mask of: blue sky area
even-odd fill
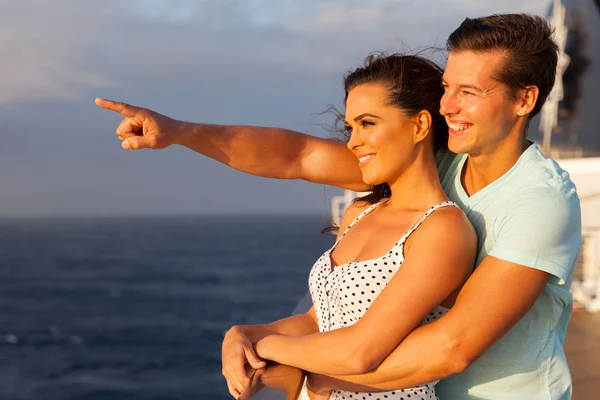
[[[127,2],[115,0],[38,0],[10,0],[0,3],[0,179],[0,216],[119,214],[218,213],[328,213],[330,196],[340,192],[336,189],[301,182],[268,180],[239,173],[182,147],[158,151],[125,152],[113,132],[121,118],[94,106],[94,97],[104,97],[134,103],[187,121],[278,126],[324,136],[313,116],[330,104],[341,105],[343,73],[359,64],[370,52],[384,50],[404,51],[424,46],[444,46],[447,35],[465,18],[512,11],[546,15],[550,1],[434,0],[407,1],[403,0],[355,1],[343,0],[216,0],[194,1],[139,0]]]

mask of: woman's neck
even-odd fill
[[[388,202],[388,206],[401,209],[410,210],[422,210],[440,202],[448,199],[441,185],[436,164],[435,155],[431,152],[416,158],[414,162],[393,182],[389,183],[392,194]]]

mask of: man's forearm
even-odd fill
[[[440,329],[433,329],[435,324],[431,324],[419,328],[414,331],[382,362],[378,368],[364,374],[356,375],[330,376],[332,377],[319,376],[314,378],[316,383],[320,386],[325,386],[332,389],[360,392],[369,391],[386,391],[421,386],[429,382],[442,379],[461,371],[466,367],[460,358],[456,357],[456,346],[450,336],[445,334],[440,334]]]
[[[480,357],[517,323],[531,308],[547,285],[548,273],[493,257],[488,255],[478,267],[462,289],[452,309],[444,316],[434,322],[414,330],[384,361],[379,368],[363,375],[338,377],[331,387],[357,391],[357,385],[382,390],[391,390],[417,386],[432,381],[442,379],[465,370]]]
[[[237,126],[198,124],[176,121],[174,129],[175,143],[187,147],[233,168],[249,174],[270,178],[289,179],[301,179],[311,182],[336,186],[357,191],[366,191],[371,189],[363,181],[356,157],[347,149],[346,144],[340,141],[316,137],[285,129],[239,125]]]
[[[287,179],[296,179],[300,178],[299,162],[309,140],[316,138],[286,129],[249,126],[237,126],[201,124],[182,122],[178,122],[176,143],[191,149],[238,170],[251,174],[265,177]]]
[[[99,107],[120,113],[125,118],[116,130],[116,134],[122,142],[122,147],[127,150],[154,149],[163,149],[175,144],[182,145],[240,171],[264,177],[286,179],[302,179],[312,182],[330,185],[358,191],[365,191],[371,188],[363,182],[357,159],[344,142],[316,137],[285,129],[268,127],[200,124],[176,120],[150,110],[110,100],[96,99],[96,103]]]

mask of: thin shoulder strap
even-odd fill
[[[362,218],[367,215],[374,210],[377,206],[385,201],[385,200],[374,204],[369,207],[355,218],[349,225],[335,243],[333,247],[332,248],[336,247],[339,242],[347,233],[354,225],[357,222]]]
[[[433,206],[425,212],[405,234],[400,240],[399,243],[401,242],[403,243],[422,223],[428,216],[438,209],[449,206],[453,206],[460,209],[460,207],[455,203],[451,201],[447,200],[437,204]]]

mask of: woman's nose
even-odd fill
[[[356,130],[353,130],[347,143],[347,148],[352,151],[353,150],[359,147],[363,144],[360,138],[360,136]]]

